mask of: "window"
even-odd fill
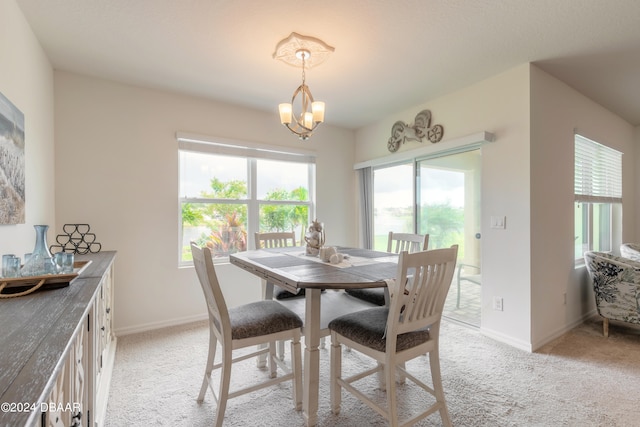
[[[238,145],[179,135],[179,192],[180,264],[191,261],[190,241],[209,246],[215,259],[226,260],[229,254],[253,248],[253,236],[255,232],[296,231],[297,241],[303,241],[304,233],[314,215],[315,179],[315,158],[307,154],[282,152],[251,145]]]
[[[622,185],[621,171],[622,167],[622,153],[576,134],[575,141],[574,194],[575,205],[574,212],[575,244],[574,255],[577,263],[584,263],[583,256],[585,251],[612,251],[614,238],[613,227],[621,219]]]

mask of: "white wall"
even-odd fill
[[[387,155],[386,144],[393,123],[398,119],[409,123],[421,109],[430,108],[433,117],[432,124],[442,124],[446,132],[441,147],[446,150],[446,141],[482,131],[495,133],[496,141],[482,147],[482,267],[483,273],[482,332],[527,350],[534,350],[569,329],[593,312],[593,297],[583,270],[574,270],[573,253],[573,127],[587,130],[587,134],[629,154],[623,161],[625,200],[634,200],[635,183],[633,176],[635,149],[633,127],[608,111],[532,65],[526,64],[451,94],[395,114],[358,131],[356,137],[356,162]],[[634,202],[629,202],[624,209],[623,241],[637,238]],[[489,229],[490,216],[507,216],[506,230]],[[492,310],[492,296],[504,297],[504,311]],[[400,150],[415,148],[420,143],[410,142]],[[567,291],[567,306],[564,305],[563,293]]]
[[[623,152],[623,208],[622,241],[634,241],[636,211],[635,197],[637,185],[634,176],[636,163],[634,129],[630,124],[538,68],[532,66],[531,81],[531,198],[532,226],[531,230],[532,264],[531,288],[532,300],[532,341],[534,345],[543,343],[551,336],[557,336],[565,332],[566,328],[580,322],[595,309],[595,303],[584,267],[574,269],[574,129],[584,136]],[[618,252],[620,242],[616,242],[613,251]],[[564,292],[568,301],[564,305]]]
[[[640,126],[636,126],[634,132],[635,138],[635,162],[633,166],[634,173],[633,182],[634,193],[633,197],[635,201],[635,212],[639,214],[635,214],[635,234],[631,237],[631,241],[636,242],[640,242],[640,185],[637,184],[640,182]]]
[[[55,72],[56,151],[56,214],[59,229],[65,223],[88,222],[104,249],[117,250],[115,297],[115,330],[122,334],[200,318],[207,313],[193,268],[178,268],[178,154],[175,136],[177,131],[284,146],[302,147],[317,152],[317,217],[325,223],[328,241],[334,244],[352,245],[356,243],[355,227],[346,219],[354,216],[354,177],[351,169],[354,161],[354,132],[322,125],[310,140],[303,143],[279,124],[276,105],[273,113],[266,113],[181,95],[130,86],[66,72]],[[260,288],[258,279],[228,264],[218,269],[228,304],[232,306],[260,298]]]
[[[48,233],[48,243],[51,244],[55,234],[54,225],[55,221],[54,152],[53,70],[41,47],[19,8],[13,0],[1,0],[0,5],[0,90],[25,116],[25,173],[26,213],[25,224],[15,225],[0,225],[0,254],[14,253],[20,256],[33,250],[35,243],[34,224],[46,224],[51,226]]]
[[[530,249],[528,244],[530,224],[529,189],[529,66],[525,64],[472,86],[424,104],[413,107],[359,130],[356,135],[356,162],[389,155],[386,145],[393,123],[398,120],[412,122],[416,114],[424,108],[431,110],[432,116],[431,125],[440,124],[444,127],[444,138],[440,143],[443,150],[447,148],[447,141],[486,130],[496,135],[496,141],[484,145],[482,149],[482,179],[481,238],[483,282],[482,317],[482,330],[486,333],[523,348],[528,348],[530,341]],[[507,216],[507,228],[503,230],[489,229],[489,218],[496,215]],[[493,311],[491,302],[494,295],[504,297],[504,312]],[[411,149],[421,146],[419,142],[407,142],[399,151]]]

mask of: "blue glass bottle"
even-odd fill
[[[47,245],[46,237],[46,233],[49,227],[48,225],[34,225],[36,232],[36,242],[35,247],[31,255],[30,259],[26,261],[21,271],[21,276],[37,276],[47,274],[52,274],[56,272],[56,266]]]

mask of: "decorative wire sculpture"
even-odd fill
[[[90,228],[89,224],[64,224],[63,228],[64,234],[57,235],[56,238],[57,245],[50,245],[50,252],[63,252],[79,254],[96,253],[101,250],[101,243],[95,242],[96,236],[94,233],[90,233]],[[54,249],[59,249],[55,251]]]
[[[444,132],[443,126],[438,124],[430,128],[431,120],[431,114],[430,110],[422,110],[417,114],[413,124],[407,124],[401,121],[396,121],[392,127],[391,136],[388,141],[388,149],[391,153],[397,151],[401,143],[411,140],[422,142],[425,137],[432,143],[437,143],[442,139]]]

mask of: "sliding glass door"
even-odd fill
[[[480,326],[481,291],[481,236],[480,231],[481,185],[481,148],[471,148],[467,151],[439,154],[373,169],[373,247],[377,250],[386,251],[389,231],[410,233],[429,234],[429,249],[443,248],[456,244],[459,246],[457,268],[445,308],[445,316],[476,326]]]
[[[373,250],[387,251],[388,232],[392,231],[398,233],[414,233],[415,227],[415,196],[414,185],[415,179],[414,166],[413,162],[374,169],[373,174],[373,187],[374,191],[373,204],[374,217],[373,222]]]
[[[481,161],[480,149],[419,160],[416,165],[417,181],[416,195],[417,199],[417,229],[420,234],[429,234],[429,249],[448,247],[454,244],[459,244],[458,267],[448,297],[444,315],[476,326],[480,326],[481,289],[479,285],[481,281],[480,209],[481,205],[480,182],[480,173]]]
[[[418,232],[422,234],[426,233],[430,235],[430,248],[448,247],[454,244],[459,244],[459,257],[466,262],[474,262],[479,264],[480,254],[479,234],[480,228],[480,149],[460,153],[422,160],[417,162],[417,198],[418,212],[417,216]]]
[[[416,161],[373,169],[373,226],[374,248],[378,250],[386,250],[388,231],[411,233],[430,234],[429,249],[447,247],[453,244],[459,244],[459,258],[466,263],[480,265],[480,149],[424,159]]]

